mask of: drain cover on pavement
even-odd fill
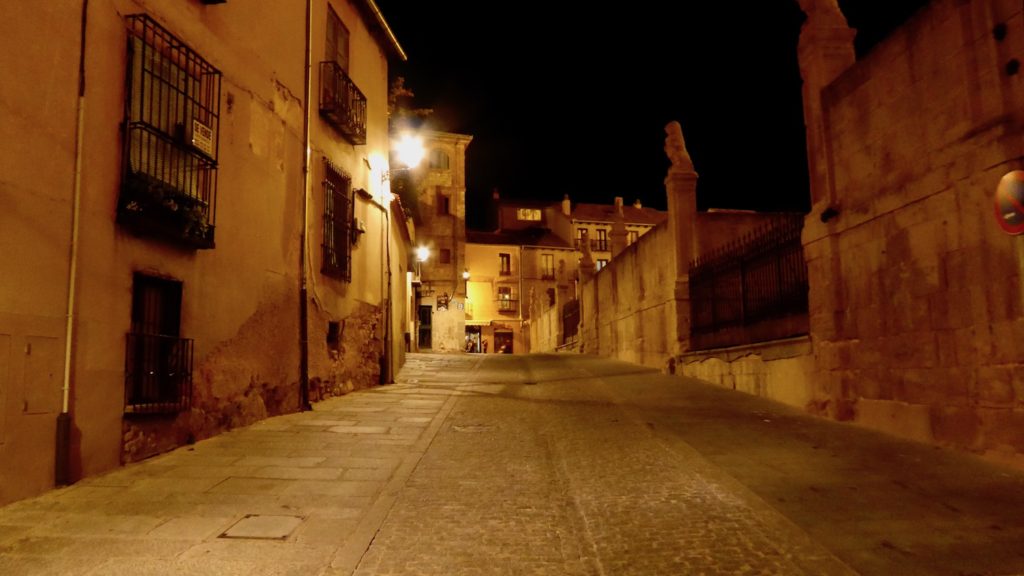
[[[302,517],[283,515],[247,515],[221,534],[220,538],[232,538],[284,540],[304,521]]]
[[[460,432],[485,432],[491,430],[492,426],[487,424],[467,424],[465,425],[453,425],[452,427],[455,431]]]

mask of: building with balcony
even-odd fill
[[[419,264],[415,325],[407,327],[417,349],[442,352],[464,350],[466,282],[462,274],[467,270],[466,251],[466,214],[465,153],[473,137],[469,135],[434,131],[420,131],[425,150],[425,160],[415,171],[418,216],[417,243],[426,249],[427,259]]]
[[[468,269],[465,338],[468,351],[498,353],[524,353],[530,351],[527,326],[533,310],[549,307],[573,297],[577,265],[575,251],[566,239],[545,228],[533,227],[524,229],[493,232],[468,231],[467,235],[466,260]]]
[[[47,9],[12,5],[5,15],[8,33],[0,36],[0,67],[13,82],[4,91],[0,129],[4,176],[0,193],[0,351],[0,503],[12,501],[272,415],[301,409],[308,399],[376,383],[400,365],[409,302],[405,272],[411,237],[399,204],[392,203],[382,174],[388,173],[387,60],[405,57],[372,0],[313,0],[310,35],[306,35],[305,5],[278,0],[259,3],[183,0],[64,2]],[[304,98],[306,47],[310,47],[310,98]],[[40,43],[37,31],[46,29],[49,40]]]

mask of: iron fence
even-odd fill
[[[693,336],[704,335],[731,328],[742,328],[769,320],[808,313],[808,288],[807,271],[801,242],[802,218],[795,218],[790,221],[766,226],[690,263],[691,332]]]

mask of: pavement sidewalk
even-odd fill
[[[0,508],[0,574],[19,575],[176,575],[188,574],[235,575],[308,575],[326,572],[350,573],[403,485],[452,407],[455,395],[398,383],[319,402],[312,411],[275,417],[49,493]],[[418,370],[414,359],[405,373],[416,375]]]

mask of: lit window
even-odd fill
[[[541,221],[541,209],[521,208],[517,208],[517,219],[521,221]]]
[[[609,260],[605,259],[598,259],[596,262],[596,270],[600,271],[601,270],[608,264]]]
[[[505,286],[500,286],[498,289],[498,297],[497,301],[499,312],[515,312],[517,302],[513,295],[511,287]]]

